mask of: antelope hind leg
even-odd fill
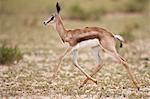
[[[75,50],[73,50],[71,54],[72,54],[72,56],[73,64],[84,74],[87,78],[91,80],[95,83],[97,84],[97,80],[93,78],[84,71],[78,63],[77,61],[78,51],[76,48]]]
[[[102,60],[100,54],[100,50],[99,46],[94,46],[96,47],[92,47],[92,53],[98,65],[97,66],[91,74],[90,76],[92,77],[93,76],[101,69],[103,65]],[[83,87],[84,85],[85,84],[86,84],[89,79],[90,78],[86,78],[80,86],[79,88]]]

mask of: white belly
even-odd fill
[[[89,40],[83,41],[79,43],[75,46],[74,46],[72,50],[83,48],[88,47],[92,47],[100,45],[99,44],[99,40],[97,39],[91,39]]]

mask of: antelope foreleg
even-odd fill
[[[58,61],[58,65],[56,65],[56,67],[54,69],[54,73],[52,77],[53,80],[56,76],[59,69],[61,65],[61,61],[63,60],[64,56],[72,50],[72,47],[68,47],[62,55],[61,54]]]

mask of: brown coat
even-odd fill
[[[66,32],[66,37],[65,42],[69,42],[70,46],[74,46],[78,43],[86,40],[93,39],[97,38],[100,42],[101,40],[101,39],[105,37],[106,35],[110,37],[114,37],[114,35],[110,32],[109,32],[105,29],[98,27],[86,27],[82,29],[68,30]]]

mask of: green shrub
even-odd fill
[[[132,0],[128,1],[125,5],[126,7],[125,11],[128,12],[143,12],[145,9],[146,11],[146,9],[148,5],[149,0]]]
[[[127,43],[129,41],[134,41],[135,39],[135,38],[132,32],[121,32],[121,34]]]
[[[89,19],[96,20],[98,19],[103,15],[107,13],[107,10],[105,8],[101,7],[96,7],[98,8],[95,8],[89,11]]]
[[[70,7],[70,12],[69,10],[70,16],[68,16],[72,19],[78,19],[85,20],[87,17],[85,11],[84,12],[83,8],[80,8],[82,7],[78,4],[74,4],[74,5]]]
[[[140,23],[138,22],[129,22],[128,24],[127,22],[124,28],[122,33],[121,34],[126,40],[127,41],[131,41],[135,40],[135,35],[132,33],[139,28],[140,28]]]
[[[139,28],[140,27],[140,23],[136,22],[129,22],[131,23],[127,23],[124,28],[124,31],[127,32],[132,32],[134,30]]]
[[[0,47],[0,64],[4,65],[5,64],[9,64],[7,65],[12,64],[16,61],[18,62],[21,58],[22,60],[22,54],[19,49],[18,47],[14,47],[13,49],[13,47],[9,47],[4,44],[3,43]]]
[[[106,13],[106,9],[105,9],[102,7],[98,8],[100,7],[96,8],[93,8],[89,10],[86,10],[80,6],[80,5],[76,3],[77,4],[72,5],[69,10],[69,18],[73,19],[88,20],[96,20],[100,18],[100,16]]]

